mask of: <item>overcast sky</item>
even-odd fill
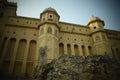
[[[10,2],[17,2],[18,7],[17,10],[17,14],[18,16],[22,16],[29,17],[38,18],[40,17],[40,13],[46,8],[51,7],[55,9],[56,9],[56,10],[60,16],[60,21],[68,22],[77,24],[86,25],[88,21],[88,20],[92,15],[95,16],[99,17],[100,18],[105,21],[105,28],[109,29],[120,30],[120,0],[7,0]]]

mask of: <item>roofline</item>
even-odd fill
[[[67,22],[59,21],[59,23],[72,25],[81,27],[88,28],[90,28],[88,26],[84,25],[83,25],[72,23]]]
[[[41,20],[38,18],[34,18],[30,17],[18,16],[9,16],[9,18],[21,18],[30,19],[34,20],[32,19],[37,20]]]

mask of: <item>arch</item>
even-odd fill
[[[97,35],[95,38],[96,41],[99,41],[100,39],[99,35],[98,37]]]
[[[1,58],[4,48],[6,44],[8,38],[6,37],[4,37],[4,38],[1,45],[0,52],[0,58]]]
[[[15,38],[11,38],[8,43],[7,50],[5,55],[5,59],[6,59],[10,60],[12,56],[15,46],[16,40]]]
[[[36,46],[37,42],[35,40],[31,40],[30,42],[29,49],[28,56],[27,60],[29,61],[33,61],[35,59],[36,51]]]
[[[74,49],[75,55],[79,55],[79,50],[78,45],[74,45]]]
[[[88,46],[89,54],[92,54],[92,47],[90,46]]]
[[[23,60],[24,55],[26,46],[27,40],[25,39],[21,39],[19,42],[17,53],[16,58],[16,60]]]
[[[52,33],[52,29],[53,28],[49,27],[48,26],[47,33],[51,33],[50,34]]]
[[[59,43],[59,52],[60,56],[62,54],[64,54],[64,44],[63,43]]]
[[[82,51],[84,57],[85,55],[85,48],[83,44],[82,46]]]
[[[67,51],[70,56],[71,54],[71,45],[69,44],[67,44]]]

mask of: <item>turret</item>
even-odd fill
[[[47,46],[47,62],[49,62],[54,59],[58,57],[59,56],[59,52],[57,51],[59,51],[58,46],[59,48],[58,43],[59,45],[58,41],[59,43],[59,37],[58,39],[59,35],[59,27],[60,29],[59,24],[59,16],[55,9],[54,9],[50,7],[51,8],[47,8],[40,14],[40,18],[41,22],[39,26],[38,25],[39,31],[39,48],[46,46]]]
[[[95,53],[99,55],[104,54],[110,53],[107,46],[108,42],[107,44],[108,40],[107,35],[104,29],[104,24],[105,26],[104,21],[97,17],[94,16],[90,18],[87,25],[90,29],[91,31],[91,36],[94,42],[93,44],[94,52]]]
[[[88,20],[87,26],[89,27],[92,32],[98,31],[99,30],[103,30],[104,28],[104,24],[105,26],[104,21],[97,17],[93,16]]]
[[[48,8],[47,8],[40,14],[40,18],[42,23],[45,22],[59,23],[58,22],[60,17],[56,11],[56,10],[50,7]]]

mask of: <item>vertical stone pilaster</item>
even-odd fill
[[[24,76],[26,72],[26,67],[28,54],[29,50],[29,46],[30,42],[28,39],[27,42],[25,52],[23,60],[21,72],[22,76]]]
[[[16,40],[15,46],[13,52],[10,62],[9,72],[7,72],[11,75],[13,71],[16,58],[17,51],[19,44],[19,40]]]
[[[86,44],[85,46],[85,56],[88,56],[89,54],[88,46]]]
[[[67,48],[67,44],[65,42],[64,44],[64,54],[68,54]]]
[[[83,56],[83,53],[81,45],[79,45],[79,55],[82,56]]]
[[[75,55],[74,46],[74,44],[71,44],[71,51],[72,55]]]
[[[35,64],[33,65],[37,65],[40,61],[39,62],[40,58],[39,60],[40,55],[38,43],[37,42],[36,53],[35,60]]]
[[[4,37],[2,37],[2,39],[0,41],[0,49],[1,51],[2,44],[4,40]],[[1,52],[0,54],[2,54]]]
[[[2,67],[3,61],[6,53],[9,41],[9,39],[7,39],[6,43],[1,56],[0,63],[0,70]]]

